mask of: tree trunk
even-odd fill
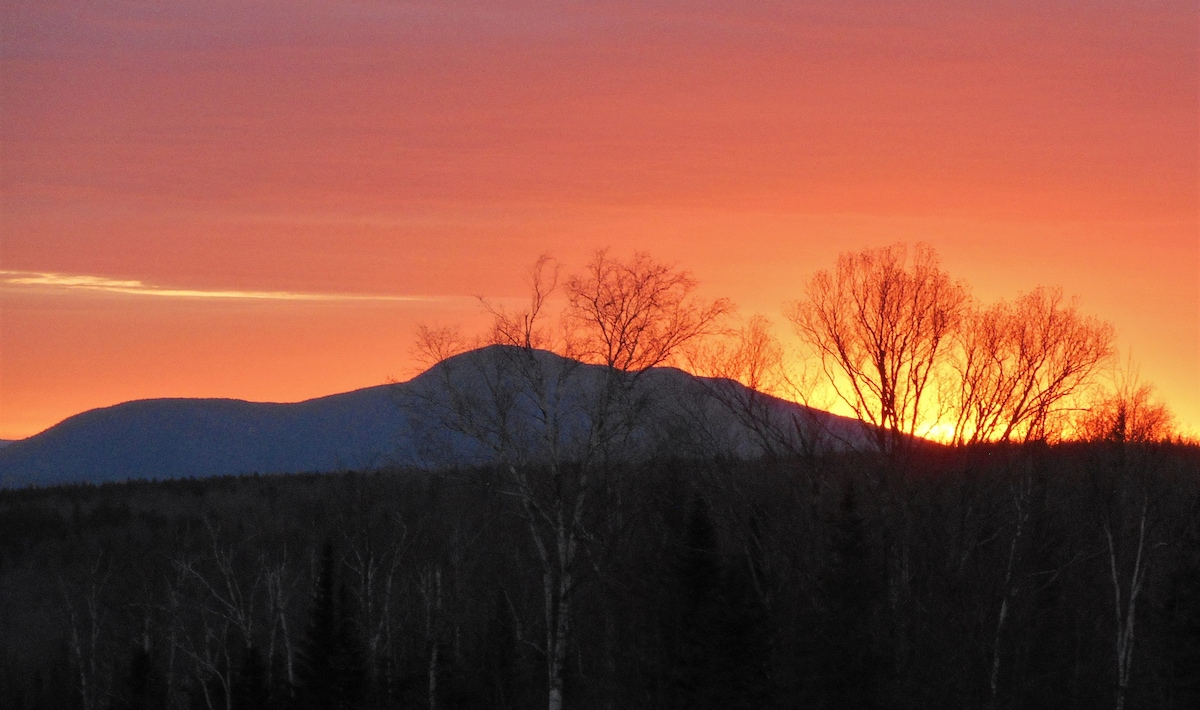
[[[1137,604],[1148,565],[1148,557],[1145,553],[1145,538],[1148,508],[1148,502],[1143,501],[1140,519],[1135,559],[1130,581],[1127,601],[1123,606],[1116,548],[1110,526],[1106,523],[1104,529],[1108,545],[1111,575],[1114,592],[1114,608],[1117,684],[1114,706],[1116,710],[1124,710],[1133,657]]]

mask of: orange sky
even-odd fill
[[[1011,297],[1043,283],[1079,295],[1083,309],[1109,320],[1188,430],[1200,433],[1200,13],[1195,2],[926,2],[696,3],[432,3],[294,0],[152,3],[0,0],[0,350],[0,438],[26,437],[82,410],[146,396],[217,396],[290,401],[408,377],[414,323],[462,319],[474,313],[470,295],[520,295],[522,271],[544,250],[578,266],[595,247],[640,248],[694,271],[706,291],[775,317],[815,269],[829,266],[840,251],[901,241],[928,241],[981,298]],[[68,283],[44,273],[85,277]]]

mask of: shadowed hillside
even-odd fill
[[[293,404],[257,403],[225,399],[161,399],[130,402],[77,415],[34,437],[11,444],[0,453],[0,486],[15,486],[267,473],[324,472],[373,469],[396,464],[426,467],[488,463],[489,453],[470,437],[442,429],[438,411],[447,404],[450,390],[484,391],[488,384],[479,375],[513,350],[495,346],[453,357],[408,382],[374,387]],[[759,449],[751,433],[714,400],[713,394],[750,396],[741,385],[698,378],[673,368],[656,368],[644,377],[640,390],[656,394],[653,413],[639,424],[642,436],[655,449],[669,441],[676,453],[705,452],[715,446],[734,455],[755,455]],[[547,352],[538,352],[539,367],[569,372],[563,387],[578,390],[559,393],[555,406],[574,413],[577,426],[587,427],[589,403],[605,368],[581,364]],[[778,418],[798,417],[838,442],[861,437],[858,423],[763,396]],[[704,435],[681,439],[681,431],[692,431],[703,422]]]

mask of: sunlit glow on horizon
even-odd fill
[[[923,431],[919,434],[922,438],[940,443],[952,443],[955,436],[955,425],[951,422],[939,421],[923,428]]]

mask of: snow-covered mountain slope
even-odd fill
[[[758,456],[778,436],[782,445],[862,443],[862,427],[856,422],[760,395],[728,381],[706,380],[668,367],[645,372],[631,388],[625,381],[613,390],[609,372],[544,352],[494,346],[452,357],[409,382],[368,388],[292,404],[256,403],[226,399],[163,399],[134,401],[81,413],[37,435],[0,448],[0,487],[259,473],[318,472],[374,469],[389,465],[444,466],[480,464],[511,456],[537,459],[550,454],[568,457],[597,450],[595,421],[604,416],[608,448],[632,457],[666,450],[673,454]],[[757,417],[735,416],[742,404],[759,413]],[[807,441],[794,441],[799,431]]]
[[[228,399],[162,399],[134,401],[78,414],[41,433],[0,450],[0,485],[8,487],[31,484],[46,485],[82,481],[95,482],[149,478],[171,478],[248,473],[323,471],[366,468],[384,464],[382,456],[399,431],[403,418],[385,387],[375,387],[294,404],[255,403]]]

